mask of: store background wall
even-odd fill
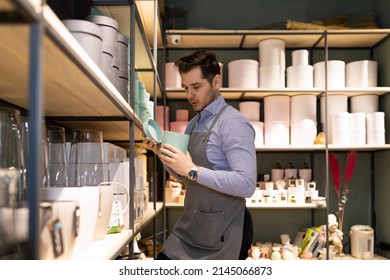
[[[339,15],[347,15],[353,17],[359,17],[372,13],[377,24],[382,28],[388,28],[390,24],[389,0],[354,0],[342,1],[304,0],[288,1],[284,0],[266,1],[252,1],[248,0],[236,1],[216,0],[212,1],[202,0],[166,0],[166,4],[180,7],[188,12],[186,20],[187,28],[236,29],[250,29],[266,24],[282,22],[288,20],[294,20],[306,22],[314,20],[320,20]],[[351,190],[347,207],[344,228],[344,244],[349,243],[349,228],[355,224],[366,224],[374,226],[376,220],[376,240],[390,243],[390,223],[385,213],[389,213],[390,207],[388,201],[390,197],[390,175],[387,171],[390,157],[390,151],[376,153],[375,161],[376,168],[375,185],[375,205],[371,202],[371,152],[359,152],[357,166],[351,182]],[[251,210],[254,217],[255,229],[255,241],[271,241],[278,242],[280,233],[289,233],[293,239],[297,229],[294,225],[310,226],[313,222],[312,217],[309,211],[283,210],[262,210]],[[286,164],[291,157],[296,165],[302,164],[305,160],[310,162],[310,153],[258,153],[258,174],[268,173],[276,161]],[[258,59],[258,49],[234,50],[215,49],[219,62],[224,63],[223,80],[224,87],[228,87],[228,62],[237,59]],[[379,86],[390,86],[390,39],[375,50],[373,58],[379,62]],[[370,58],[370,50],[350,49],[348,51],[342,50],[330,50],[329,59],[340,59],[346,62]],[[324,153],[314,153],[313,158],[314,177],[319,183],[320,194],[324,194],[324,174],[325,162]],[[194,51],[190,49],[184,50],[170,50],[159,59],[159,69],[163,69],[164,61],[173,61]],[[190,112],[190,117],[196,115],[186,100],[167,100],[170,108],[170,119],[174,120],[176,109],[187,108]],[[168,230],[171,230],[182,210],[176,207],[175,209],[168,209]],[[380,110],[390,112],[390,95],[380,97]],[[337,208],[335,192],[330,184],[330,212],[335,212]],[[323,50],[313,50],[313,63],[323,60],[324,56]],[[314,225],[324,220],[323,212],[314,210]],[[390,131],[390,113],[386,117],[386,131]],[[291,65],[290,58],[290,50],[286,52],[286,65]],[[342,163],[345,163],[345,153],[338,153]],[[233,106],[238,108],[239,101],[228,101]],[[390,143],[390,133],[386,134],[386,143]],[[375,216],[371,216],[371,210],[375,206]],[[273,221],[271,226],[268,221]]]
[[[351,1],[329,0],[325,1],[321,0],[296,0],[292,1],[284,0],[275,0],[271,1],[263,0],[245,0],[237,1],[215,0],[211,1],[207,0],[166,0],[166,5],[174,5],[182,8],[188,11],[187,24],[187,28],[235,29],[251,29],[266,24],[277,23],[289,20],[303,21],[306,22],[316,20],[320,20],[339,15],[363,16],[373,12],[375,1],[359,0]]]
[[[376,154],[375,164],[376,168],[375,181],[376,223],[376,240],[390,244],[390,221],[388,213],[390,213],[390,175],[389,171],[390,155],[390,151],[384,151]],[[379,83],[383,85],[390,85],[390,40],[387,40],[384,44],[380,45],[375,51],[374,56],[375,60],[380,60],[379,69]],[[383,27],[390,27],[390,19],[389,0],[376,0],[376,6],[375,13],[378,24]],[[386,112],[385,119],[386,143],[390,143],[390,94],[385,95],[380,97],[380,105],[379,110]],[[383,255],[390,259],[390,251],[382,251]]]

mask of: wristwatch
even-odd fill
[[[195,165],[188,173],[188,176],[190,180],[195,180],[193,181],[197,180],[198,176],[198,166]]]

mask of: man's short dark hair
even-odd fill
[[[210,51],[200,50],[182,58],[175,62],[175,66],[179,68],[178,69],[180,73],[187,73],[191,70],[197,67],[200,67],[202,74],[202,78],[207,79],[210,84],[211,84],[215,76],[219,74],[220,76],[220,67],[218,61],[214,52]]]

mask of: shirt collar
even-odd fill
[[[205,118],[203,117],[214,115],[218,113],[219,111],[223,106],[226,103],[222,95],[219,95],[215,100],[204,108],[199,114],[200,114],[200,118]]]

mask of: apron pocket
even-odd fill
[[[223,234],[224,230],[224,212],[210,213],[195,211],[187,211],[188,219],[183,219],[189,222],[188,224],[184,223],[175,228],[175,233],[190,245],[196,247],[206,249],[217,250],[221,249],[224,243],[224,238]]]

